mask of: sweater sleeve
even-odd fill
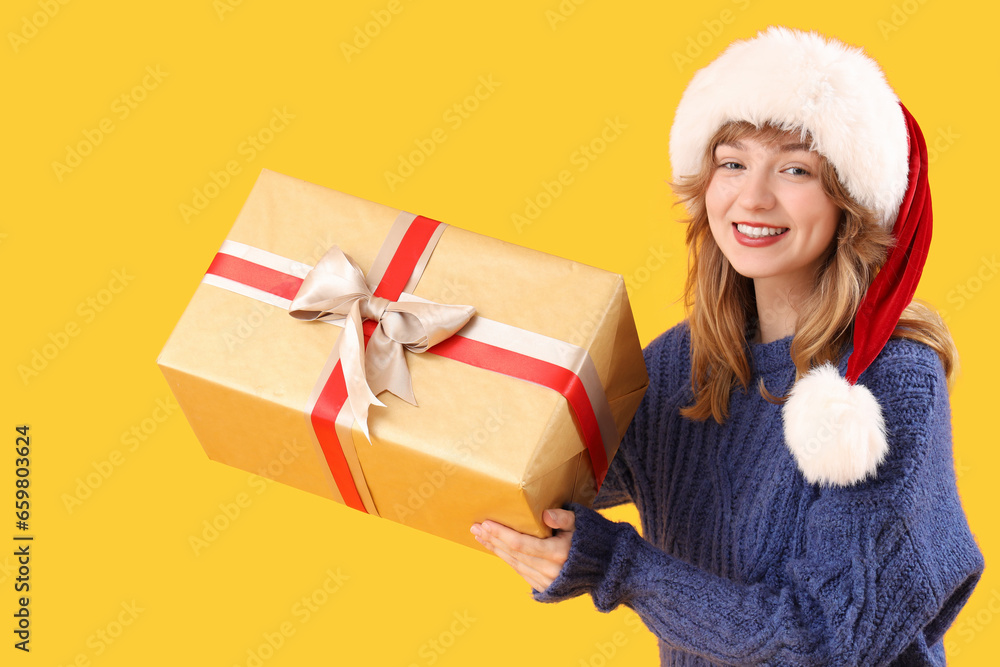
[[[891,452],[876,479],[850,487],[823,489],[809,509],[803,550],[785,561],[781,586],[739,583],[702,570],[649,544],[627,523],[613,523],[592,510],[575,504],[576,522],[569,558],[555,581],[544,591],[534,592],[535,600],[551,602],[590,592],[598,610],[606,612],[622,604],[632,607],[662,642],[720,664],[847,665],[887,665],[914,644],[929,646],[939,641],[978,581],[983,564],[958,500],[951,458],[947,392],[939,365],[922,355],[916,363],[903,364],[891,354],[870,372],[883,374],[872,382],[887,418]]]

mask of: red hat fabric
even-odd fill
[[[856,383],[860,375],[875,359],[890,337],[903,311],[912,300],[928,253],[932,232],[932,207],[927,171],[928,165],[926,144],[918,124],[906,108],[901,104],[907,126],[910,168],[908,186],[893,229],[895,243],[885,263],[864,296],[855,319],[854,346],[848,364],[846,379],[852,384]]]

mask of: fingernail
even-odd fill
[[[475,525],[470,526],[470,532],[478,538],[481,532],[479,528]]]

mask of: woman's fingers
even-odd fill
[[[494,552],[511,565],[521,576],[530,575],[538,579],[550,582],[557,576],[566,557],[558,550],[554,550],[551,558],[544,558],[533,556],[517,550],[503,540],[495,539],[491,542]]]
[[[502,542],[478,539],[489,549],[506,563],[534,589],[540,591],[548,588],[555,576],[547,576],[526,559],[534,558],[506,550]]]
[[[509,552],[504,550],[498,545],[489,545],[488,548],[505,562],[535,590],[541,591],[547,589],[553,579],[545,576],[526,563]]]
[[[470,529],[478,541],[498,556],[514,569],[534,589],[540,591],[546,589],[558,575],[568,556],[575,520],[573,512],[565,510],[547,510],[543,515],[543,520],[548,526],[559,530],[558,534],[548,538],[539,538],[521,533],[494,521],[485,521],[480,524],[474,524]]]
[[[524,534],[514,530],[502,524],[491,521],[485,521],[480,524],[482,534],[492,540],[503,543],[508,551],[515,551],[530,556],[545,556],[551,549],[544,539]]]
[[[550,509],[543,512],[543,520],[549,527],[565,531],[573,531],[575,528],[575,514],[573,511],[560,509]]]

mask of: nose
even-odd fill
[[[759,169],[749,169],[742,180],[737,202],[744,208],[751,211],[769,209],[774,206],[775,198],[770,179],[770,175],[767,170]]]

